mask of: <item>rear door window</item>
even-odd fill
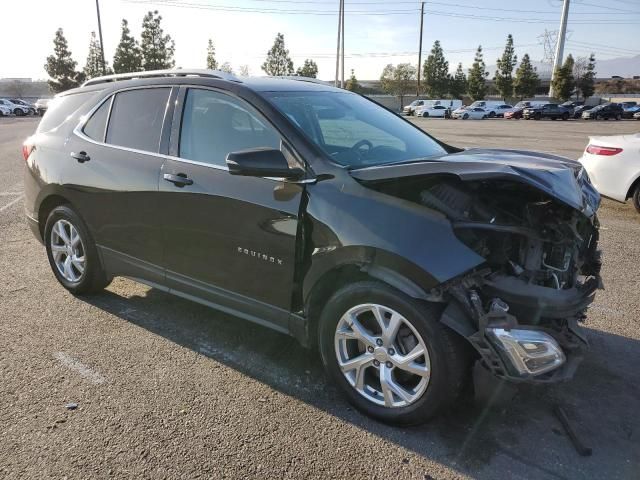
[[[163,122],[170,91],[168,87],[129,90],[117,93],[114,98],[106,136],[106,143],[138,150],[153,152],[158,152]]]

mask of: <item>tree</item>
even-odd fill
[[[345,86],[346,90],[347,90],[358,93],[361,92],[362,88],[358,81],[356,77],[353,69],[351,69],[351,73],[350,77],[347,81]]]
[[[68,48],[68,44],[61,27],[56,32],[54,39],[54,54],[47,57],[47,61],[44,67],[47,73],[51,77],[48,83],[50,88],[53,92],[58,93],[78,86],[82,80],[83,75],[75,70],[77,63],[72,58],[72,54]]]
[[[142,63],[143,69],[147,71],[152,70],[167,69],[175,66],[174,55],[175,47],[175,43],[168,34],[165,35],[161,25],[162,18],[157,11],[150,11],[146,14],[143,20],[141,37]]]
[[[226,73],[233,74],[233,69],[230,63],[228,62],[224,62],[219,66],[219,70]]]
[[[513,95],[513,70],[517,62],[517,57],[514,50],[513,38],[510,33],[507,38],[505,49],[501,57],[497,61],[497,69],[495,73],[495,84],[498,91],[505,101]]]
[[[480,100],[484,98],[486,93],[486,85],[485,80],[488,74],[483,58],[482,47],[479,46],[475,55],[474,61],[468,75],[467,84],[467,92],[473,100]]]
[[[583,99],[586,99],[595,93],[595,78],[596,74],[595,69],[596,63],[595,56],[592,52],[588,59],[579,59],[580,62],[576,61],[576,65],[580,64],[584,66],[577,73],[574,66],[574,73],[576,80],[576,91],[582,94]]]
[[[532,97],[535,95],[536,91],[540,84],[540,80],[537,74],[536,69],[531,63],[529,55],[525,53],[522,59],[520,66],[517,68],[514,81],[514,91],[516,96],[521,100],[526,97]]]
[[[206,62],[207,69],[214,70],[218,69],[218,65],[217,61],[215,57],[215,48],[212,39],[209,39],[208,42]]]
[[[423,72],[425,94],[433,98],[442,98],[448,93],[450,76],[448,75],[449,65],[445,58],[439,41],[436,40],[430,53],[424,63]]]
[[[246,64],[239,66],[239,73],[241,76],[245,76],[245,77],[250,75],[250,70],[248,65]]]
[[[278,32],[273,45],[272,48],[268,51],[266,59],[261,68],[269,75],[276,76],[292,75],[294,72],[293,62],[289,56],[289,51],[285,48],[284,35]]]
[[[467,92],[467,78],[463,70],[462,63],[459,63],[454,76],[450,78],[449,87],[449,92],[453,98],[461,99],[463,95]]]
[[[296,75],[309,78],[317,78],[318,71],[318,67],[315,61],[311,59],[305,59],[303,66],[298,68],[296,72]]]
[[[575,79],[573,74],[574,60],[571,54],[569,54],[562,66],[556,69],[552,83],[552,89],[555,97],[563,101],[569,100],[575,88]]]
[[[113,69],[115,73],[125,73],[141,71],[142,69],[142,57],[140,48],[137,41],[135,39],[130,33],[127,20],[123,18],[121,29],[121,38],[114,55],[113,62]]]
[[[85,77],[88,79],[97,77],[107,73],[106,66],[103,67],[101,46],[96,36],[95,32],[91,32],[91,36],[90,41],[86,64],[83,70]]]
[[[383,90],[388,93],[399,97],[402,109],[404,96],[415,88],[415,84],[416,68],[408,63],[402,63],[396,67],[391,64],[388,64],[383,71],[380,79]]]

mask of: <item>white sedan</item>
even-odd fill
[[[444,118],[447,110],[447,107],[440,105],[436,105],[434,106],[427,106],[417,107],[415,110],[415,115],[419,117],[440,117]]]
[[[583,155],[579,160],[583,165],[596,189],[604,196],[622,202],[631,198],[636,209],[640,212],[640,133],[633,135],[607,136],[601,137],[591,137]]]
[[[474,108],[459,109],[455,110],[452,115],[452,118],[459,118],[464,120],[469,119],[483,119],[487,117],[489,113],[485,109],[478,107]]]

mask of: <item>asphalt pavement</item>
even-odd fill
[[[0,118],[0,433],[0,478],[318,478],[443,479],[454,478],[571,479],[576,478],[637,479],[640,471],[640,275],[640,217],[631,206],[605,201],[601,210],[604,290],[599,293],[586,323],[592,348],[572,382],[552,386],[521,388],[511,400],[489,409],[485,403],[464,402],[446,415],[418,428],[396,428],[382,425],[354,411],[326,381],[317,354],[299,347],[292,338],[118,277],[102,294],[74,298],[55,281],[42,246],[33,238],[23,219],[21,143],[38,125],[34,118]],[[450,144],[544,149],[577,158],[590,135],[639,132],[640,122],[462,121],[417,119],[419,125]],[[579,437],[594,451],[591,457],[579,456],[553,412],[554,405],[562,405]]]

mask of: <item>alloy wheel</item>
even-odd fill
[[[405,407],[416,402],[426,391],[431,375],[431,364],[428,350],[424,340],[416,329],[403,315],[388,307],[376,304],[362,304],[351,308],[340,318],[334,336],[335,352],[340,370],[350,385],[361,395],[372,403],[389,408]]]
[[[52,256],[57,269],[61,276],[66,280],[73,283],[79,282],[82,278],[86,269],[85,250],[83,242],[79,232],[68,220],[61,219],[56,221],[51,230],[50,239],[50,244]]]

